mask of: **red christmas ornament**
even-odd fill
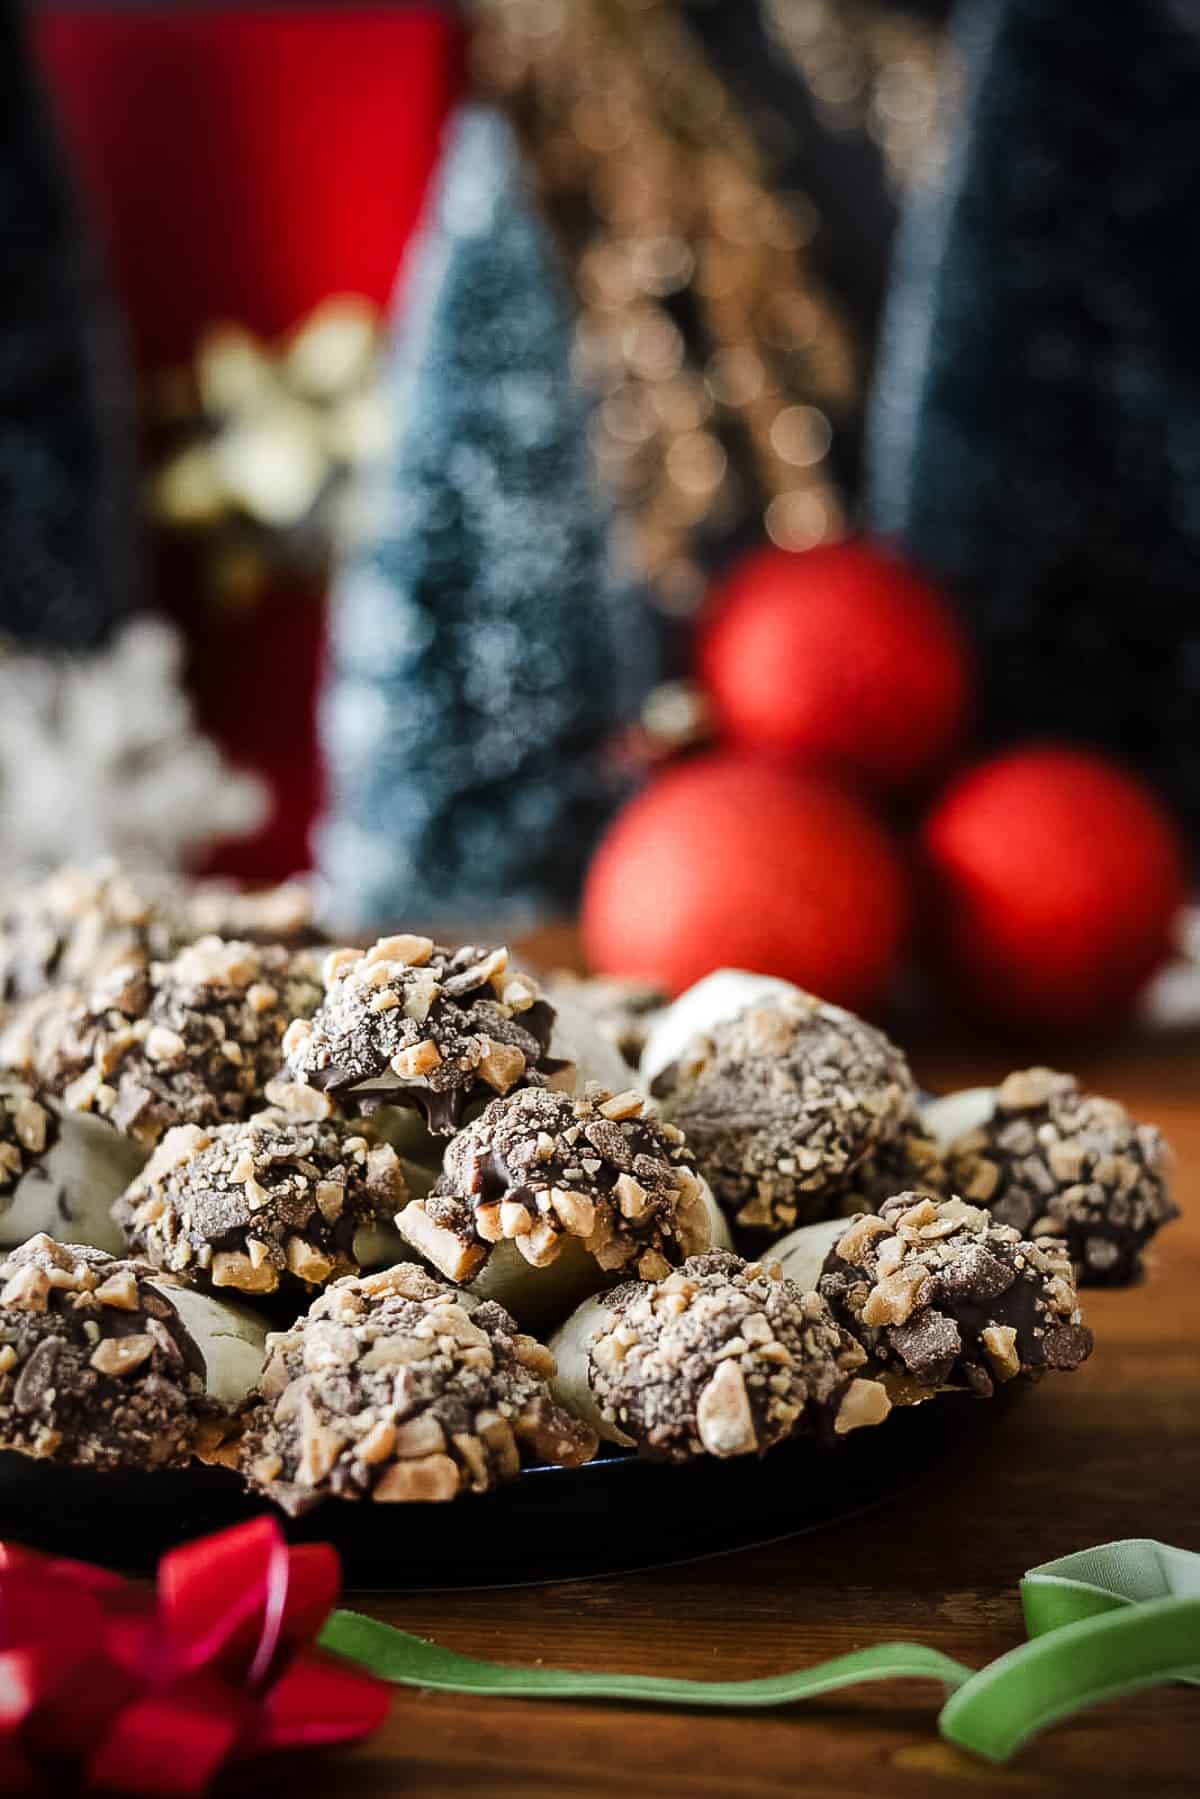
[[[1121,1019],[1147,979],[1170,954],[1172,925],[1186,894],[1186,854],[1179,830],[1152,790],[1095,753],[1039,746],[999,756],[958,779],[939,800],[923,827],[922,840],[931,889],[930,957],[955,1000],[1004,1024],[1062,1032],[1101,1030]]]
[[[823,762],[851,771],[886,789],[899,789],[918,781],[943,761],[963,732],[971,703],[971,664],[964,635],[943,596],[884,548],[860,539],[795,553],[767,547],[745,556],[715,592],[699,636],[699,668],[719,728],[734,742],[770,755]]]
[[[276,1521],[264,1517],[174,1550],[160,1564],[156,1595],[91,1565],[49,1558],[6,1544],[0,1546],[0,1790],[51,1794],[72,1771],[83,1786],[143,1795],[201,1795],[225,1764],[280,1749],[308,1748],[353,1740],[380,1726],[390,1705],[383,1683],[312,1648],[341,1585],[338,1556],[328,1544],[289,1548]]]
[[[597,972],[641,978],[677,992],[719,966],[737,966],[790,979],[830,1000],[856,1008],[879,997],[895,965],[909,913],[905,871],[890,840],[861,802],[826,777],[789,771],[733,753],[715,753],[671,767],[626,807],[597,851],[586,886],[581,927],[589,960]]]

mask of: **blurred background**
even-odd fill
[[[1200,154],[1200,11],[1185,0],[944,0],[476,0],[475,4],[0,3],[0,861],[6,873],[104,854],[264,883],[315,867],[336,925],[360,932],[400,920],[490,936],[579,920],[589,966],[648,989],[676,990],[720,963],[762,967],[856,1007],[969,1018],[992,1031],[1089,1038],[1200,1015],[1200,932],[1191,906],[1200,823],[1200,257],[1191,220]]]

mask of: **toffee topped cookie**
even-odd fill
[[[519,1331],[510,1315],[495,1303],[481,1303],[433,1278],[413,1263],[373,1275],[338,1281],[320,1296],[292,1330],[269,1339],[271,1352],[242,1442],[242,1469],[249,1483],[294,1515],[331,1496],[387,1502],[450,1500],[461,1494],[485,1492],[517,1476],[523,1449],[542,1461],[572,1467],[595,1454],[596,1436],[554,1400],[547,1383],[555,1368],[547,1348]]]
[[[665,1114],[682,1128],[719,1203],[745,1231],[778,1232],[834,1211],[856,1172],[881,1145],[899,1132],[912,1110],[914,1087],[906,1060],[885,1035],[854,1015],[782,983],[746,976],[743,990],[727,970],[676,1002],[689,1029],[679,1029],[671,1008],[649,1040],[643,1071]],[[714,998],[712,1008],[695,1003],[706,985]]]
[[[283,1285],[310,1288],[389,1259],[402,1249],[391,1222],[409,1194],[399,1158],[388,1144],[373,1144],[357,1130],[335,1121],[304,1120],[270,1109],[246,1121],[209,1127],[182,1125],[167,1132],[142,1173],[112,1209],[132,1248],[153,1264],[215,1288],[232,1288],[247,1294],[269,1294]]]
[[[891,1408],[880,1384],[857,1376],[866,1359],[861,1347],[835,1321],[823,1299],[783,1278],[777,1265],[752,1264],[724,1251],[694,1256],[660,1282],[630,1282],[588,1301],[551,1341],[559,1368],[555,1391],[595,1424],[599,1434],[657,1460],[683,1461],[706,1454],[722,1458],[763,1452],[801,1431],[845,1432],[883,1419]]]
[[[421,1111],[431,1132],[448,1137],[459,1127],[465,1105],[525,1086],[546,1086],[553,1078],[573,1079],[573,1072],[547,1054],[555,1015],[530,976],[511,969],[506,948],[448,950],[421,936],[398,935],[382,939],[362,954],[348,948],[331,952],[324,963],[325,997],[315,1016],[298,1019],[288,1032],[285,1047],[289,1070],[297,1082],[336,1096],[348,1111],[365,1111],[380,1105],[408,1105]]]
[[[1050,1238],[1034,1243],[959,1198],[941,1199],[908,1192],[884,1202],[879,1212],[854,1217],[827,1256],[817,1289],[876,1361],[927,1388],[960,1387],[990,1397],[996,1385],[1020,1375],[1037,1377],[1049,1369],[1072,1370],[1090,1355],[1093,1335],[1082,1323],[1072,1266],[1063,1242]]]
[[[711,1225],[702,1183],[681,1132],[646,1112],[643,1096],[631,1090],[615,1096],[594,1087],[583,1097],[542,1089],[525,1089],[495,1101],[448,1145],[441,1175],[426,1198],[413,1201],[397,1219],[401,1234],[445,1276],[460,1283],[478,1275],[496,1245],[512,1244],[524,1263],[543,1269],[556,1261],[567,1244],[576,1239],[602,1274],[635,1271],[644,1279],[656,1279],[711,1242]]]
[[[71,1014],[46,1071],[47,1082],[71,1109],[94,1112],[149,1148],[173,1125],[188,1123],[204,1126],[244,1118],[263,1105],[267,1085],[278,1070],[282,1042],[290,1022],[316,1009],[321,996],[314,953],[206,937],[187,947],[171,960],[144,968],[128,964],[110,972]]]
[[[1132,1281],[1140,1271],[1142,1249],[1159,1228],[1179,1214],[1167,1191],[1171,1152],[1160,1132],[1151,1125],[1136,1124],[1120,1103],[1083,1091],[1074,1077],[1042,1067],[1012,1073],[988,1099],[984,1120],[954,1139],[945,1155],[953,1188],[1026,1236],[1064,1237],[1082,1283],[1117,1284]]]
[[[167,1296],[147,1280],[150,1270],[135,1262],[115,1260],[90,1247],[57,1243],[42,1234],[9,1253],[0,1264],[0,1447],[102,1470],[176,1467],[189,1460],[206,1393],[204,1357]]]
[[[88,987],[108,969],[122,963],[169,956],[179,945],[167,879],[135,876],[110,860],[88,867],[64,866],[41,879],[0,894],[0,1001],[13,1002],[34,998],[54,987]]]

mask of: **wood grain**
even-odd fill
[[[1082,1546],[1125,1535],[1150,1535],[1200,1551],[1200,1044],[1139,1049],[1094,1059],[1087,1079],[1164,1127],[1179,1153],[1177,1193],[1186,1215],[1160,1238],[1147,1279],[1135,1290],[1093,1293],[1087,1310],[1098,1341],[1093,1359],[1076,1375],[1045,1382],[951,1467],[880,1511],[806,1538],[679,1569],[610,1581],[492,1592],[351,1595],[350,1603],[460,1650],[505,1660],[729,1678],[767,1674],[891,1638],[913,1637],[978,1666],[1023,1639],[1016,1583],[1026,1567]],[[293,1795],[522,1795],[821,1795],[825,1799],[881,1794],[891,1799],[982,1799],[985,1794],[1194,1796],[1200,1788],[1200,1693],[1182,1687],[1122,1700],[1048,1733],[1005,1770],[978,1763],[939,1742],[933,1726],[940,1693],[910,1682],[862,1689],[787,1711],[740,1714],[677,1713],[623,1706],[482,1700],[398,1690],[389,1723],[368,1745],[334,1760],[297,1761],[275,1788]],[[1002,1057],[931,1053],[917,1060],[919,1076],[936,1089],[998,1077]],[[250,1771],[229,1793],[265,1790]],[[637,1533],[636,1517],[613,1525]]]

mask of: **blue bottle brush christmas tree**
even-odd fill
[[[336,917],[358,926],[410,917],[438,923],[520,922],[571,904],[594,839],[619,795],[608,746],[652,675],[649,631],[635,599],[611,570],[607,512],[596,486],[587,439],[588,405],[570,372],[571,308],[552,245],[525,192],[515,141],[506,122],[489,108],[465,108],[453,129],[406,291],[391,364],[393,440],[366,506],[367,536],[334,588],[330,679],[322,713],[331,798],[318,843]]]

